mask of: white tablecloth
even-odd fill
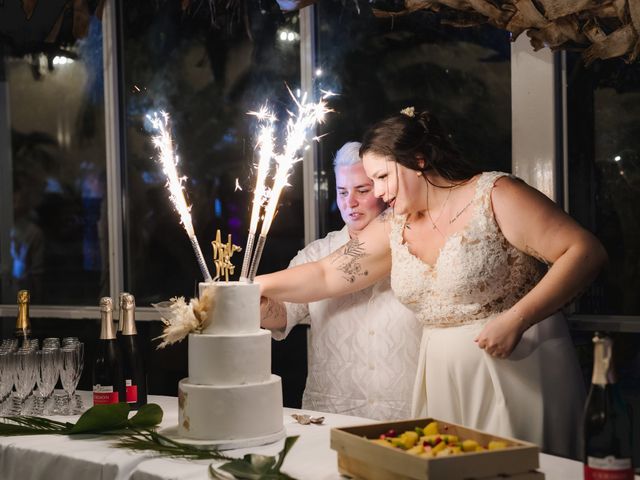
[[[209,480],[208,465],[212,462],[160,458],[109,447],[109,438],[85,435],[69,437],[53,435],[42,436],[0,437],[0,480],[56,479],[145,480],[194,479]],[[283,471],[294,477],[306,480],[325,480],[342,478],[337,471],[337,455],[329,446],[330,428],[349,426],[372,422],[366,419],[334,414],[320,414],[326,417],[323,425],[300,425],[292,419],[291,414],[301,411],[285,408],[283,414],[287,435],[301,435],[284,462]],[[547,480],[582,480],[582,464],[572,460],[541,454],[540,463]],[[161,427],[169,427],[177,424],[177,399],[173,397],[149,396],[149,402],[160,404],[165,414]],[[231,451],[228,455],[240,457],[249,452],[274,455],[282,449],[282,441],[272,445]],[[90,405],[89,392],[82,392],[86,404]],[[77,417],[66,417],[67,420],[74,421]],[[317,412],[306,412],[317,416]]]

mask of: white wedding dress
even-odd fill
[[[410,252],[403,240],[404,216],[397,216],[391,221],[392,288],[402,303],[414,311],[423,328],[417,374],[413,393],[412,414],[450,421],[495,434],[517,438],[539,444],[545,452],[576,458],[580,423],[585,394],[584,384],[564,316],[558,312],[529,329],[508,359],[493,358],[478,347],[474,340],[486,322],[512,306],[532,288],[544,274],[546,267],[507,242],[494,219],[491,203],[491,191],[496,180],[507,173],[489,172],[481,175],[477,182],[472,217],[462,231],[447,238],[434,265],[426,264]]]

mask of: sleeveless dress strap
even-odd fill
[[[504,172],[493,171],[491,172],[484,172],[479,179],[476,187],[475,200],[478,204],[478,212],[481,218],[497,226],[494,217],[491,201],[491,192],[497,180],[505,176],[512,177],[512,175]]]
[[[385,213],[385,215],[389,215],[390,229],[389,236],[391,244],[400,245],[403,243],[402,235],[407,216],[405,215],[397,215],[392,212],[389,208]]]

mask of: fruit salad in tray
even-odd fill
[[[516,480],[543,479],[544,475],[536,470],[539,465],[539,448],[533,444],[484,432],[432,418],[425,418],[388,423],[375,423],[353,427],[335,428],[331,430],[331,448],[338,452],[338,470],[344,475],[365,480],[403,479],[434,480],[441,479],[454,480],[507,478]]]
[[[482,445],[475,439],[461,439],[456,434],[442,433],[438,421],[431,421],[424,428],[417,426],[412,430],[408,430],[398,434],[396,430],[392,428],[383,433],[376,439],[370,440],[374,443],[388,447],[401,449],[411,454],[426,458],[431,458],[473,452],[504,449],[508,447],[507,442],[502,440],[490,440],[487,445]]]

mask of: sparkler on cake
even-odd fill
[[[169,117],[167,112],[161,112],[146,116],[158,134],[152,137],[153,143],[158,152],[158,160],[161,165],[167,180],[166,185],[169,191],[169,197],[179,215],[192,246],[200,269],[203,275],[204,279],[208,282],[212,281],[195,234],[190,213],[190,208],[187,204],[184,194],[183,182],[186,180],[186,176],[180,177],[177,172],[178,156],[175,152],[173,139],[171,135]]]
[[[260,126],[257,145],[259,152],[249,231],[240,279],[242,283],[253,283],[268,233],[275,215],[281,192],[288,184],[288,179],[293,165],[303,159],[299,152],[308,147],[308,136],[315,126],[323,121],[325,114],[331,111],[327,106],[326,99],[334,94],[323,90],[321,100],[316,103],[308,102],[306,93],[299,102],[289,89],[291,96],[297,107],[297,114],[289,111],[284,147],[280,153],[275,152],[274,130],[277,119],[267,106],[263,106],[258,112],[248,112],[259,119]],[[234,252],[243,250],[232,243],[230,234],[227,243],[222,243],[219,229],[212,244],[216,276],[212,280],[196,238],[190,214],[190,208],[185,200],[183,183],[187,177],[180,177],[177,171],[178,157],[175,153],[174,143],[170,133],[168,113],[160,112],[148,117],[158,134],[153,137],[153,143],[159,153],[159,161],[167,178],[167,184],[170,198],[180,216],[181,221],[192,244],[197,261],[205,280],[200,298],[191,299],[188,304],[184,297],[173,297],[169,301],[152,304],[160,313],[165,326],[158,349],[177,342],[193,332],[201,332],[207,329],[216,302],[209,286],[214,285],[213,281],[224,277],[225,281],[229,282],[229,274],[233,274],[235,268],[230,259]],[[271,187],[266,186],[272,160],[275,160],[275,171]],[[263,215],[259,234],[256,242],[261,211]]]
[[[267,236],[273,220],[282,190],[288,185],[288,179],[293,165],[303,159],[298,153],[307,146],[307,135],[318,123],[322,123],[326,113],[333,111],[327,107],[326,99],[334,94],[328,91],[322,91],[322,96],[320,101],[316,103],[308,103],[306,93],[299,102],[289,89],[289,92],[297,107],[297,113],[289,112],[289,118],[287,123],[285,144],[281,153],[275,153],[274,148],[274,135],[273,131],[275,118],[265,105],[260,111],[248,113],[257,116],[263,123],[258,140],[259,156],[250,225],[244,259],[240,279],[251,284],[255,277]],[[271,188],[267,188],[265,183],[272,158],[276,163],[276,169]],[[254,252],[253,248],[260,213],[264,206],[264,213],[261,227]]]
[[[241,272],[240,280],[245,280],[250,269],[251,253],[254,248],[255,235],[257,230],[261,210],[269,197],[270,191],[266,185],[267,176],[270,169],[271,158],[273,157],[274,143],[274,125],[276,121],[275,115],[268,110],[267,106],[263,106],[259,111],[248,113],[257,117],[261,123],[257,142],[258,152],[258,162],[256,165],[256,180],[252,204],[249,230]]]

